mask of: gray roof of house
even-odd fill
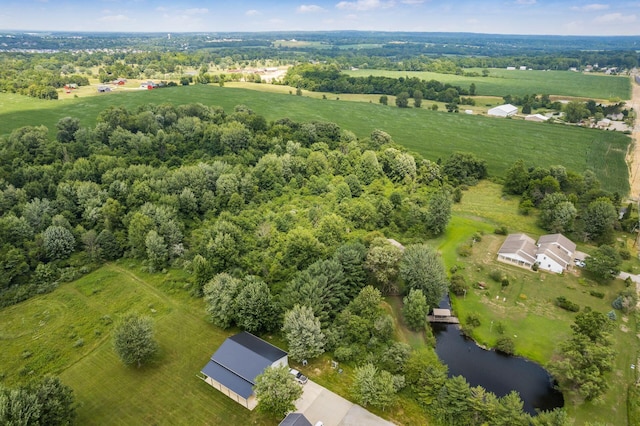
[[[280,422],[278,426],[313,426],[304,415],[300,413],[290,413]]]
[[[248,398],[253,392],[252,388],[255,383],[255,378],[276,361],[286,356],[287,353],[265,341],[247,332],[242,332],[226,339],[214,354],[208,364],[202,369],[202,373],[222,384],[244,398]]]
[[[532,263],[534,263],[537,249],[535,242],[532,238],[524,234],[509,234],[497,253],[502,254],[509,254],[518,255],[528,260]]]
[[[552,243],[548,243],[546,244],[540,245],[537,254],[543,254],[552,259],[557,263],[564,267],[568,266],[572,261],[572,257],[566,253],[566,251],[562,249],[557,245]]]
[[[550,234],[541,236],[538,240],[538,245],[542,246],[546,244],[555,244],[559,245],[571,253],[576,252],[576,244],[563,235],[559,233],[555,234]]]

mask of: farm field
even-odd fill
[[[625,76],[611,76],[565,71],[548,71],[532,70],[526,71],[499,69],[490,69],[489,77],[470,77],[429,72],[413,71],[400,71],[360,69],[352,71],[346,70],[342,72],[354,77],[385,76],[394,78],[405,77],[415,77],[425,80],[435,80],[466,88],[475,82],[477,95],[504,96],[509,94],[520,96],[534,94],[543,94],[604,100],[615,98],[623,100],[630,99],[630,79]],[[469,72],[475,71],[481,75],[482,69],[465,69]]]
[[[524,232],[535,238],[545,233],[535,225],[536,218],[518,215],[516,199],[503,199],[500,186],[490,182],[483,182],[465,192],[461,204],[454,204],[454,213],[445,235],[432,242],[441,252],[447,269],[457,266],[471,288],[464,297],[452,297],[453,309],[464,324],[467,314],[474,313],[481,318],[481,325],[473,330],[473,336],[481,344],[493,346],[501,335],[498,331],[499,322],[504,326],[504,335],[513,336],[516,353],[547,366],[554,360],[554,350],[559,342],[570,335],[570,326],[576,315],[552,305],[556,297],[563,296],[584,308],[588,306],[600,312],[610,312],[611,302],[625,287],[621,280],[602,286],[581,277],[578,273],[559,275],[522,269],[496,261],[496,254],[505,237],[493,234],[495,227],[506,224],[511,232]],[[568,411],[578,424],[595,423],[618,425],[627,424],[626,400],[628,387],[633,385],[636,371],[629,367],[636,363],[639,349],[637,335],[638,327],[634,315],[625,316],[618,311],[612,339],[617,354],[613,371],[608,375],[609,391],[603,396],[603,404],[590,403],[568,406]],[[456,250],[460,245],[469,243],[477,231],[485,235],[474,245],[470,257],[460,257]],[[510,284],[505,289],[488,276],[493,269],[501,270],[509,279]],[[604,299],[596,298],[589,293],[593,290],[604,293]],[[486,290],[480,290],[476,284],[481,281],[487,284]],[[573,403],[566,393],[565,401]]]
[[[206,322],[202,301],[190,298],[181,288],[180,271],[167,275],[147,275],[133,266],[109,264],[72,283],[64,284],[53,292],[0,311],[0,337],[3,349],[0,353],[0,370],[5,384],[10,385],[27,377],[51,373],[59,375],[62,381],[73,388],[78,402],[78,424],[86,425],[129,424],[203,425],[208,424],[273,424],[275,420],[243,408],[196,377],[213,352],[232,331],[222,331]],[[155,320],[156,335],[160,348],[158,357],[153,363],[140,369],[125,367],[112,350],[110,331],[119,316],[130,311],[151,316]]]
[[[43,124],[48,127],[53,138],[57,121],[67,116],[78,117],[84,126],[93,125],[98,114],[109,106],[125,106],[131,109],[147,103],[165,103],[182,104],[198,102],[208,105],[219,105],[229,112],[238,104],[245,104],[270,121],[285,117],[300,121],[320,120],[334,122],[362,137],[367,137],[375,129],[381,129],[389,133],[396,142],[431,160],[445,159],[454,151],[465,151],[474,153],[487,162],[490,175],[500,177],[517,160],[523,158],[528,165],[547,166],[561,164],[569,169],[582,173],[588,168],[593,169],[606,189],[624,194],[628,193],[628,172],[624,157],[631,138],[619,133],[573,127],[460,114],[451,114],[415,108],[404,109],[372,103],[316,99],[308,97],[235,88],[197,85],[156,90],[107,93],[89,97],[69,98],[55,102],[34,100],[4,93],[0,95],[0,135],[22,126]]]

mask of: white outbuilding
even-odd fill
[[[518,112],[518,108],[516,106],[509,104],[505,104],[489,109],[488,115],[492,116],[503,117],[509,117],[514,115]]]

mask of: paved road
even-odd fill
[[[303,387],[304,392],[302,396],[296,403],[296,411],[302,413],[314,425],[320,420],[324,426],[393,426],[394,424],[377,416],[358,405],[354,404],[314,382],[310,380]]]

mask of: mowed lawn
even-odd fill
[[[501,176],[517,159],[524,159],[527,164],[545,167],[561,164],[570,169],[581,173],[590,168],[594,170],[606,189],[624,194],[628,193],[628,172],[624,155],[631,140],[628,136],[619,133],[565,126],[462,114],[447,113],[415,108],[403,109],[379,104],[307,97],[235,88],[198,85],[147,91],[135,91],[108,93],[97,96],[73,98],[57,101],[40,101],[35,105],[31,99],[7,94],[0,94],[0,134],[5,134],[16,128],[27,125],[46,125],[54,138],[56,123],[62,118],[69,116],[80,118],[82,126],[93,126],[98,114],[109,106],[124,106],[134,110],[137,106],[149,103],[184,104],[198,102],[208,105],[219,105],[230,113],[236,105],[245,104],[271,121],[285,117],[300,121],[318,120],[334,122],[362,137],[366,137],[375,129],[381,129],[389,133],[396,142],[433,161],[446,159],[455,151],[471,152],[486,160],[490,175]]]
[[[60,375],[62,381],[73,388],[78,402],[78,425],[147,424],[152,425],[275,424],[276,420],[245,409],[199,379],[197,374],[228,334],[206,322],[202,301],[190,298],[182,288],[179,276],[145,274],[138,269],[116,264],[109,264],[75,282],[64,284],[53,292],[0,311],[0,370],[7,385],[49,373]],[[156,335],[160,348],[158,356],[152,364],[140,368],[124,366],[113,352],[110,333],[115,322],[123,313],[132,311],[151,316],[155,320]],[[83,338],[84,345],[77,344]]]
[[[498,249],[506,237],[493,234],[493,228],[505,224],[511,233],[524,232],[535,238],[546,233],[535,225],[535,216],[522,216],[517,213],[517,200],[502,196],[500,186],[490,182],[482,182],[464,193],[461,203],[454,205],[454,214],[444,236],[431,242],[440,252],[447,269],[455,266],[465,278],[470,290],[462,297],[452,297],[454,311],[464,324],[468,314],[476,314],[481,320],[481,325],[473,330],[473,337],[481,344],[493,347],[500,336],[509,336],[514,340],[516,352],[545,366],[552,364],[559,343],[571,336],[571,326],[576,314],[558,308],[553,303],[561,295],[578,304],[582,309],[589,307],[604,314],[611,311],[611,303],[625,287],[621,279],[606,285],[600,285],[581,275],[579,271],[562,275],[533,271],[498,262],[496,258]],[[604,395],[602,404],[588,403],[576,405],[571,395],[564,393],[568,411],[578,425],[590,422],[615,425],[627,424],[627,389],[634,384],[635,372],[630,366],[637,363],[637,355],[640,348],[636,335],[638,331],[635,317],[616,311],[617,317],[612,335],[616,356],[613,371],[607,375],[610,390]],[[456,252],[459,246],[470,242],[477,232],[482,236],[474,245],[470,256],[462,257]],[[500,270],[509,280],[509,285],[504,288],[489,277],[492,270]],[[592,296],[591,291],[605,293],[602,299]],[[477,282],[484,282],[487,289],[480,289]],[[502,335],[499,328],[504,327]],[[637,253],[634,247],[632,255]]]
[[[416,77],[423,80],[435,80],[468,89],[473,82],[476,86],[476,95],[492,96],[546,94],[552,95],[605,100],[616,98],[624,100],[630,99],[630,79],[626,76],[610,76],[599,74],[580,73],[568,71],[559,71],[490,69],[488,77],[469,77],[451,74],[444,74],[422,71],[398,71],[361,69],[352,71],[342,71],[347,74],[354,77],[383,76],[394,78],[407,77]],[[466,72],[474,71],[481,75],[482,69],[473,69]]]

